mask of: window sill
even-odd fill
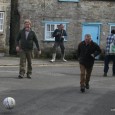
[[[79,2],[79,0],[57,0],[60,2]]]

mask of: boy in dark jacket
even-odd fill
[[[81,92],[85,92],[85,88],[88,89],[89,89],[89,84],[91,73],[92,71],[95,58],[95,57],[101,53],[101,50],[99,46],[91,40],[91,36],[90,34],[86,34],[85,36],[85,40],[81,42],[78,46],[78,53],[80,68],[81,73],[80,76],[80,80]]]

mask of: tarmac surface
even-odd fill
[[[90,89],[83,93],[80,92],[79,81],[80,72],[79,68],[79,64],[77,61],[73,61],[63,62],[59,60],[58,60],[54,63],[50,63],[49,60],[45,60],[33,59],[33,70],[32,79],[27,79],[26,76],[22,79],[18,79],[19,67],[19,58],[17,57],[0,57],[0,115],[115,115],[115,77],[112,76],[112,69],[111,65],[108,73],[108,77],[103,77],[103,62],[97,61],[96,61],[94,66],[90,83]],[[14,98],[16,102],[16,105],[14,109],[10,110],[5,109],[5,108],[2,103],[4,98],[9,96]]]
[[[47,66],[48,65],[52,66],[51,65],[55,66],[56,65],[65,65],[69,66],[74,65],[72,66],[76,65],[74,66],[79,65],[78,61],[74,60],[70,61],[72,60],[67,61],[66,63],[60,60],[56,60],[56,62],[52,63],[47,59],[46,60],[44,59],[32,59],[32,63],[33,65],[37,65],[42,66],[40,65],[44,66],[42,65],[46,66],[45,65]],[[19,64],[19,57],[0,57],[0,66],[18,66]],[[95,65],[101,65],[102,66],[103,65],[103,61],[95,61]]]

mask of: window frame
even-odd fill
[[[57,0],[60,2],[79,2],[81,0]]]
[[[111,34],[112,27],[114,27],[115,29],[115,23],[108,23],[110,27],[110,30],[109,30]]]
[[[62,24],[64,25],[64,29],[67,30],[67,24],[70,22],[63,22],[59,21],[61,22],[49,21],[43,21],[44,25],[45,24],[44,28],[45,26],[44,31],[44,41],[55,41],[55,38],[52,37],[48,38],[48,36],[47,25],[54,25],[54,27],[55,27],[53,31],[48,31],[50,32],[54,32],[55,28],[56,30],[57,25]],[[67,41],[67,36],[66,39],[63,41]]]
[[[4,12],[2,11],[0,11],[0,15],[2,15],[2,17],[0,17],[0,22],[1,22],[0,25],[0,32],[1,34],[4,30]],[[1,21],[2,20],[2,23]]]

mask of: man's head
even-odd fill
[[[29,31],[31,27],[31,21],[28,19],[27,18],[24,22],[24,27],[26,31]]]
[[[60,27],[60,25],[57,25],[57,29],[61,28]]]
[[[60,24],[60,29],[64,29],[64,25],[62,24]]]
[[[91,39],[91,35],[90,34],[86,34],[85,37],[85,43],[88,44],[90,43]]]

